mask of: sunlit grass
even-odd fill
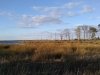
[[[87,56],[99,55],[100,53],[100,42],[98,41],[87,41],[83,42],[85,41],[82,42],[78,41],[80,42],[76,41],[57,41],[59,42],[55,41],[40,41],[36,42],[32,41],[34,42],[29,43],[31,42],[26,42],[22,44],[10,45],[0,45],[0,56],[3,57],[7,56],[9,57],[13,56],[12,57],[18,56],[15,58],[17,58],[16,60],[21,57],[26,58],[26,56],[29,57],[27,56],[32,57],[28,59],[30,59],[34,60],[35,58],[35,60],[44,59],[42,60],[47,59],[45,58],[49,55],[56,55],[58,54],[63,56],[64,57],[68,56],[69,55],[73,55],[84,56],[89,55]]]
[[[100,75],[100,45],[99,47],[100,43],[99,41],[43,41],[31,42],[31,43],[27,41],[28,42],[20,43],[22,44],[8,45],[0,45],[0,75],[35,75],[49,75],[47,74],[54,75]]]

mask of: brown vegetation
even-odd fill
[[[59,55],[64,58],[65,61],[66,57],[67,56],[68,56],[72,55],[80,57],[93,56],[97,55],[97,57],[100,53],[100,41],[87,41],[83,42],[71,41],[44,41],[46,42],[42,41],[33,42],[35,41],[31,42],[24,42],[23,44],[11,45],[0,45],[0,54],[1,58],[3,55],[4,57],[8,55],[7,59],[8,58],[12,56],[14,57],[11,57],[15,59],[14,56],[17,56],[18,60],[20,56],[24,58],[24,57],[28,59],[28,58],[32,60],[46,60],[44,59],[48,60],[47,59],[49,60],[49,57],[47,56],[53,56],[52,55],[54,56]],[[54,57],[50,58],[52,59]]]
[[[100,75],[100,41],[98,40],[96,41],[31,41],[27,41],[21,44],[11,45],[0,45],[0,75],[35,75]]]

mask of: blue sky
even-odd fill
[[[44,38],[47,38],[50,33],[54,33],[67,28],[73,29],[75,27],[79,25],[85,24],[88,25],[98,25],[100,22],[100,0],[0,0],[0,40],[14,40],[31,39],[40,39],[42,35]],[[44,37],[45,35],[48,35],[48,36]]]

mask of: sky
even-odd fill
[[[59,31],[67,28],[72,29],[79,25],[84,25],[82,24],[89,25],[98,25],[100,22],[100,0],[0,0],[0,40],[25,40],[38,39],[43,38],[41,37],[47,38],[49,37],[51,33],[55,33]],[[48,36],[45,36],[46,35]]]

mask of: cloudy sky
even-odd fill
[[[98,25],[100,22],[100,0],[0,0],[0,40],[10,40],[27,39],[33,39],[40,38],[41,34],[47,34],[57,32],[59,30],[61,30],[67,28],[73,29],[76,26],[81,24],[92,25]]]

